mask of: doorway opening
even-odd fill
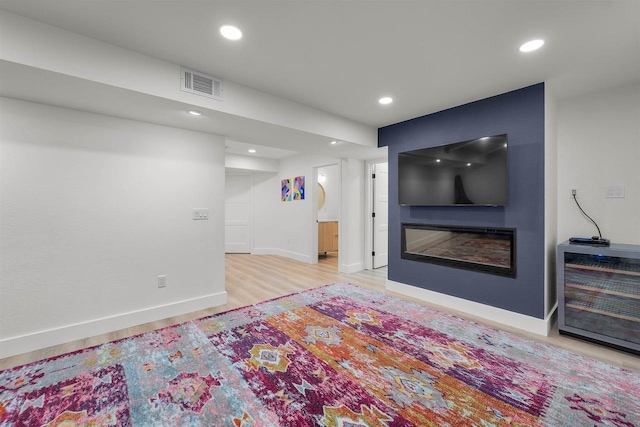
[[[339,164],[334,164],[316,168],[317,181],[317,191],[318,195],[316,216],[317,230],[317,254],[318,263],[332,266],[332,269],[338,270],[339,262],[339,222],[341,210],[341,174]]]

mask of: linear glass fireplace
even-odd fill
[[[511,277],[516,277],[515,246],[516,229],[432,225],[403,223],[401,235],[402,239],[402,252],[401,257],[405,259],[454,267]]]

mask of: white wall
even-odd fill
[[[0,97],[0,150],[1,156],[0,209],[1,217],[0,348],[2,357],[225,303],[224,266],[224,141],[222,137],[9,99]],[[210,208],[208,221],[192,221],[192,208]],[[167,275],[167,288],[157,288],[157,275]]]
[[[230,154],[226,154],[225,161],[225,170],[228,172],[237,172],[241,173],[256,172],[277,172],[279,167],[278,161],[274,159],[270,159],[264,158]]]
[[[351,273],[359,271],[365,268],[364,252],[365,228],[364,230],[365,218],[364,194],[365,190],[365,163],[361,160],[348,158],[341,160],[342,197],[341,206],[341,220],[339,224],[340,244],[339,271],[345,273]]]
[[[598,224],[604,237],[611,239],[612,243],[640,244],[640,83],[601,92],[590,94],[559,102],[557,111],[558,135],[558,241],[562,242],[572,236],[588,237],[597,234],[595,226],[582,215],[570,196],[570,189],[577,189],[578,200],[582,207]],[[605,187],[612,185],[625,185],[625,198],[605,198]]]

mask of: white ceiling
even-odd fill
[[[380,127],[545,81],[558,99],[565,98],[640,81],[640,1],[621,1],[472,0],[466,1],[210,1],[0,0],[0,8],[81,34],[335,114],[376,127]],[[233,43],[218,36],[218,27],[226,23],[236,24],[245,33],[242,40]],[[533,38],[543,38],[547,42],[541,50],[525,55],[518,51],[519,44]],[[376,101],[382,95],[393,96],[394,103],[382,107]]]
[[[253,144],[234,140],[227,138],[226,141],[226,152],[230,154],[234,154],[248,156],[255,156],[270,159],[281,159],[295,155],[297,152],[295,151]],[[255,153],[249,153],[250,149],[255,151]]]

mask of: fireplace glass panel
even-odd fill
[[[415,224],[402,224],[402,258],[407,259],[479,271],[506,276],[515,277],[515,230],[500,228],[481,228]]]

